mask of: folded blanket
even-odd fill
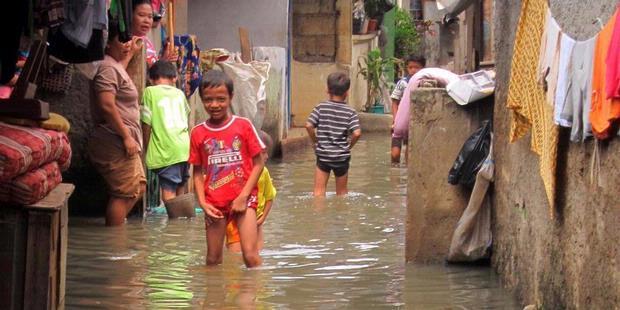
[[[26,172],[34,169],[42,165],[57,160],[59,168],[63,171],[69,168],[71,156],[71,148],[67,135],[62,132],[37,128],[31,128],[12,125],[0,121],[0,182],[6,182]]]
[[[62,182],[61,172],[57,162],[51,162],[21,175],[8,182],[0,183],[0,202],[9,202],[19,204],[30,204],[35,203],[42,199],[57,186]]]

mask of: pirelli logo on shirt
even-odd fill
[[[243,160],[240,152],[229,152],[225,153],[212,155],[209,155],[208,160],[208,165],[226,165],[233,164],[241,162]]]

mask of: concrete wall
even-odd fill
[[[408,166],[406,242],[405,254],[407,262],[426,263],[443,262],[448,252],[453,231],[467,204],[471,192],[460,186],[450,185],[447,181],[448,173],[464,142],[480,126],[482,121],[492,117],[492,102],[485,100],[464,107],[457,105],[444,89],[422,89],[415,91],[412,95]]]
[[[327,91],[326,80],[328,75],[333,72],[338,71],[350,72],[352,61],[351,57],[352,43],[351,39],[352,29],[351,10],[352,4],[350,0],[336,0],[336,10],[338,13],[337,28],[337,46],[335,62],[320,63],[312,62],[304,62],[293,60],[291,64],[291,102],[292,126],[303,126],[313,108],[320,102],[327,98]],[[307,5],[321,7],[321,1],[305,1],[303,5]],[[293,5],[293,12],[295,8]]]
[[[620,305],[620,200],[618,192],[620,185],[620,143],[617,138],[602,146],[600,177],[600,186],[591,185],[590,178],[593,143],[577,144],[568,142],[567,130],[562,130],[558,152],[557,219],[549,218],[547,200],[541,179],[538,173],[538,157],[530,151],[530,139],[526,137],[513,144],[508,143],[509,122],[506,101],[511,57],[521,1],[498,0],[495,5],[497,19],[495,25],[497,72],[497,82],[495,113],[495,144],[496,174],[494,202],[494,249],[493,264],[508,287],[514,288],[523,304],[540,304],[546,309],[618,309]],[[617,1],[613,0],[590,1],[568,0],[551,0],[552,12],[565,31],[577,39],[586,39],[595,34],[598,27],[591,22],[599,16],[605,23],[612,14]]]
[[[206,0],[189,0],[188,7],[189,11],[188,16],[189,20],[188,27],[189,32],[197,35],[200,47],[204,50],[211,48],[223,48],[233,51],[240,51],[238,28],[243,27],[248,29],[252,46],[272,46],[287,47],[288,29],[288,0],[257,0],[253,1],[239,0],[216,1]]]
[[[428,0],[424,2],[424,19],[433,21],[432,25],[428,29],[436,34],[434,36],[424,35],[423,44],[425,58],[426,58],[428,67],[437,67],[444,66],[452,59],[448,54],[449,51],[454,52],[453,46],[454,36],[451,31],[446,31],[444,27],[440,24],[441,18],[438,10],[435,1],[428,1]]]

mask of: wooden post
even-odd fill
[[[172,0],[168,0],[168,12],[167,19],[169,40],[167,48],[169,49],[169,52],[173,52],[175,47],[174,46],[174,32],[175,34],[174,27],[175,14],[174,7],[174,1]]]
[[[141,103],[143,93],[146,86],[146,76],[147,72],[146,59],[145,45],[146,44],[142,43],[141,51],[136,53],[132,58],[127,66],[126,71],[133,82],[138,92],[138,99]],[[147,204],[148,195],[144,194],[142,201],[141,211],[140,213],[143,218],[147,217],[146,216]],[[142,166],[146,167],[144,161]],[[143,141],[143,143],[148,143],[148,141]],[[145,169],[145,176],[146,174],[146,168]]]
[[[252,59],[251,48],[249,34],[246,28],[240,27],[239,30],[240,44],[241,54],[241,58],[244,63],[249,63]]]

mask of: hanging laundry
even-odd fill
[[[111,0],[109,8],[109,12],[112,19],[118,20],[120,30],[119,39],[121,42],[125,42],[130,41],[132,37],[131,28],[133,8],[131,0]]]
[[[620,98],[620,14],[616,14],[616,19],[611,41],[610,44],[606,61],[607,66],[606,79],[606,94],[608,99],[615,98]]]
[[[564,104],[560,113],[560,119],[561,123],[571,128],[570,140],[574,142],[584,141],[587,137],[591,136],[591,128],[589,118],[589,114],[591,106],[592,82],[593,62],[597,37],[584,41],[579,41],[575,43],[567,69],[568,78],[567,91]]]
[[[179,35],[181,36],[174,35],[174,46],[178,48],[179,58],[177,62],[179,81],[181,86],[181,90],[185,93],[186,97],[190,97],[199,85],[202,78],[202,75],[200,67],[200,50],[196,43],[195,35]]]
[[[596,43],[592,79],[592,103],[590,115],[590,119],[592,126],[592,131],[597,139],[607,139],[610,134],[610,128],[613,122],[620,117],[620,98],[607,99],[606,92],[606,62],[610,44],[618,13],[616,12],[611,19],[599,34]]]
[[[558,75],[556,87],[556,92],[554,100],[554,123],[564,127],[571,127],[571,124],[561,119],[561,113],[563,110],[568,90],[569,75],[568,68],[571,58],[573,49],[576,41],[566,34],[562,33],[560,43],[560,57],[558,67]]]
[[[561,32],[560,27],[556,20],[554,19],[550,10],[548,8],[546,15],[546,21],[541,41],[538,69],[538,84],[546,91],[547,103],[553,106],[557,82],[560,53],[560,38]]]
[[[64,22],[65,18],[65,0],[35,0],[32,2],[33,8],[33,20],[35,28],[55,27],[59,26]]]
[[[49,49],[48,50],[49,54],[69,63],[83,63],[95,61],[103,59],[104,53],[104,42],[103,31],[107,29],[108,20],[106,6],[106,0],[94,0],[90,1],[67,1],[65,7],[65,13],[66,19],[60,29],[52,29],[48,36]]]
[[[90,42],[93,29],[106,30],[108,21],[107,16],[106,4],[105,0],[94,0],[90,1],[68,1],[65,8],[66,20],[61,26],[61,30],[66,38],[73,42],[76,45],[83,48],[87,48]]]
[[[74,44],[72,41],[65,37],[62,31],[51,32],[48,36],[48,44],[49,42],[48,53],[53,56],[54,56],[63,61],[71,63],[86,63],[104,59],[104,39],[102,30],[94,29],[93,30],[90,41],[87,47],[83,48]]]
[[[514,45],[510,79],[507,102],[507,106],[511,111],[511,120],[510,141],[513,142],[522,137],[532,128],[531,147],[534,152],[540,156],[540,172],[548,199],[550,215],[554,217],[555,187],[555,175],[557,156],[558,128],[553,122],[553,107],[547,104],[544,91],[537,83],[537,69],[540,50],[542,32],[548,7],[546,0],[523,0]]]

